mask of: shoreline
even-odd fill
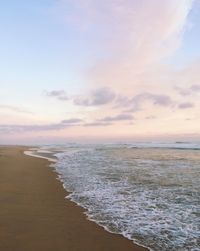
[[[150,251],[153,250],[139,243],[137,243],[137,240],[129,238],[126,236],[120,233],[116,233],[109,230],[106,226],[102,225],[98,222],[92,219],[88,213],[88,209],[75,201],[70,197],[67,197],[72,193],[68,191],[59,175],[54,167],[54,165],[58,160],[59,159],[55,156],[55,152],[47,150],[44,151],[46,152],[38,151],[40,148],[34,147],[35,148],[24,151],[24,154],[28,156],[44,159],[47,159],[45,160],[49,161],[49,168],[52,165],[53,170],[56,174],[57,179],[59,180],[67,194],[67,196],[65,196],[65,199],[69,200],[82,209],[83,209],[83,212],[87,220],[93,222],[102,228],[107,232],[112,234],[121,236],[131,241],[134,245],[138,245],[140,247],[146,248],[144,249]],[[56,153],[60,153],[59,151]]]
[[[29,147],[11,146],[0,146],[0,181],[1,187],[0,191],[2,206],[0,209],[0,219],[2,223],[0,229],[0,249],[7,251],[11,250],[14,251],[41,250],[45,251],[56,250],[62,251],[66,250],[75,251],[81,250],[94,251],[123,251],[142,251],[149,250],[136,244],[120,235],[109,233],[100,226],[88,219],[85,214],[85,210],[70,200],[65,198],[68,194],[58,179],[58,174],[48,166],[52,163],[45,159],[25,155],[24,151],[29,150]]]

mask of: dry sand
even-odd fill
[[[23,153],[26,147],[0,147],[0,241],[0,250],[5,251],[130,251],[144,251],[146,249],[133,244],[132,242],[118,235],[110,234],[94,223],[87,220],[85,215],[83,214],[84,210],[71,201],[64,199],[67,194],[62,185],[56,178],[56,173],[52,171],[47,160],[26,156]]]

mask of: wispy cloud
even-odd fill
[[[66,126],[63,124],[61,123],[57,123],[59,124],[55,124],[37,125],[28,125],[12,124],[6,125],[8,124],[1,124],[0,127],[0,133],[15,133],[32,132],[45,131],[60,130],[65,128]]]
[[[158,117],[151,115],[153,116],[148,116],[144,118],[147,120],[153,120],[157,118]]]
[[[33,114],[33,112],[27,110],[19,107],[8,105],[2,105],[1,103],[0,108],[2,110],[8,110],[13,112],[22,113],[29,114]]]
[[[71,118],[73,119],[69,119],[63,120],[60,122],[63,124],[76,124],[81,122],[84,120],[77,118]]]
[[[132,56],[135,55],[137,60],[144,61],[146,55],[146,60],[148,61],[153,58],[163,55],[167,55],[176,48],[179,44],[185,22],[192,5],[193,0],[168,0],[164,2],[159,0],[143,0],[137,1],[123,0],[125,1],[117,0],[85,0],[87,1],[79,0],[63,0],[59,1],[64,10],[66,6],[72,11],[71,12],[67,11],[64,19],[70,21],[79,28],[85,27],[84,31],[89,32],[97,26],[104,29],[98,29],[104,33],[104,48],[107,48],[121,55],[122,51]],[[108,45],[105,47],[105,42]]]
[[[182,96],[187,96],[195,94],[200,93],[200,85],[191,85],[191,86],[187,88],[183,88],[178,86],[175,87],[175,90]]]
[[[84,122],[80,119],[76,118],[74,118],[70,119],[64,120],[58,123],[44,124],[38,124],[26,125],[20,124],[0,124],[0,133],[6,133],[4,132],[10,133],[29,132],[33,132],[48,131],[61,130],[66,128],[75,126],[79,126],[81,122]]]
[[[104,87],[104,88],[97,89],[92,91],[91,92],[88,97],[78,96],[80,97],[75,97],[73,101],[75,105],[84,106],[99,106],[111,103],[115,98],[115,93],[109,88]]]
[[[181,87],[175,86],[175,90],[182,96],[187,96],[191,95],[191,90],[187,88],[183,88]]]
[[[191,91],[196,92],[200,92],[200,85],[192,85],[190,88]]]
[[[144,92],[137,95],[132,98],[124,97],[117,100],[116,108],[117,107],[126,107],[127,109],[128,110],[134,112],[141,110],[141,108],[146,101],[150,102],[154,105],[165,107],[170,107],[174,105],[175,103],[171,98],[170,96],[162,94],[156,94],[148,92]]]
[[[70,96],[65,99],[64,96],[67,93],[63,90],[61,91],[52,91],[48,93],[48,96],[64,101],[71,101],[75,106],[86,107],[100,107],[105,105],[112,104],[114,110],[118,109],[126,111],[127,113],[140,111],[145,109],[144,105],[147,101],[153,105],[163,107],[175,107],[176,103],[169,95],[147,92],[142,92],[132,97],[128,96],[121,95],[115,91],[110,88],[103,87],[98,89],[92,90],[87,94],[83,95],[85,94],[74,96]],[[112,121],[133,119],[130,114],[123,114],[125,113],[115,116],[110,116],[106,118],[111,121]],[[179,91],[178,87],[175,89]]]
[[[113,122],[124,121],[130,121],[134,119],[133,115],[127,114],[121,114],[114,116],[106,117],[102,119],[98,119],[92,122],[86,122],[83,120],[79,118],[73,118],[62,120],[62,121],[58,123],[42,124],[33,124],[29,125],[17,124],[0,124],[0,133],[14,133],[12,134],[23,132],[33,132],[52,131],[56,131],[61,130],[72,127],[81,127],[79,126],[86,127],[101,127],[108,126],[113,124]]]
[[[167,95],[161,94],[155,94],[147,92],[143,93],[142,93],[134,97],[131,102],[136,105],[146,100],[149,100],[153,102],[153,104],[161,106],[170,106],[174,103],[171,98]]]
[[[62,4],[66,6],[71,6],[72,13],[66,13],[66,18],[75,20],[78,27],[85,27],[84,32],[86,36],[97,35],[98,41],[94,41],[104,55],[103,59],[97,60],[88,72],[88,81],[93,85],[102,85],[114,86],[126,90],[127,86],[131,88],[138,83],[141,72],[142,74],[141,79],[148,78],[149,68],[157,74],[160,69],[160,61],[172,55],[181,44],[183,35],[187,25],[187,18],[192,6],[192,0],[169,0],[165,1],[155,0],[143,0],[139,1],[133,0],[104,0],[100,1],[94,0],[89,0],[85,1],[79,0],[61,0]],[[96,30],[98,26],[98,35]]]
[[[122,121],[130,121],[134,119],[135,119],[132,115],[128,114],[120,114],[115,116],[111,116],[103,117],[105,118],[98,120],[100,121],[107,122]]]
[[[111,88],[104,87],[102,88],[95,89],[91,90],[88,94],[83,95],[71,96],[67,96],[66,92],[63,90],[54,90],[49,92],[45,91],[45,95],[52,98],[55,98],[62,101],[71,101],[74,105],[81,106],[100,106],[105,105],[112,102],[115,98],[116,96],[114,92]]]
[[[62,101],[70,100],[69,99],[66,92],[63,90],[54,90],[52,91],[44,91],[44,95],[48,97],[52,97]]]
[[[95,121],[97,122],[86,123],[82,125],[85,127],[101,127],[108,126],[112,125],[112,123],[97,121],[99,122]]]
[[[177,106],[181,109],[185,109],[192,108],[194,107],[194,104],[190,102],[185,102],[180,104]]]

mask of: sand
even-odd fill
[[[23,155],[23,152],[27,147],[0,147],[0,241],[0,250],[5,251],[130,251],[143,251],[147,249],[135,245],[130,241],[119,235],[110,234],[102,228],[97,225],[93,222],[87,220],[83,209],[65,198],[67,194],[59,180],[56,179],[57,175],[49,166],[49,162],[46,160]]]

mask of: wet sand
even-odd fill
[[[84,210],[71,201],[64,199],[67,194],[62,185],[56,178],[56,173],[50,168],[48,160],[31,157],[24,155],[23,151],[28,149],[25,147],[0,147],[0,250],[5,251],[145,251],[146,249],[133,244],[132,242],[119,235],[110,234],[94,223],[87,220],[85,215],[83,214]]]

